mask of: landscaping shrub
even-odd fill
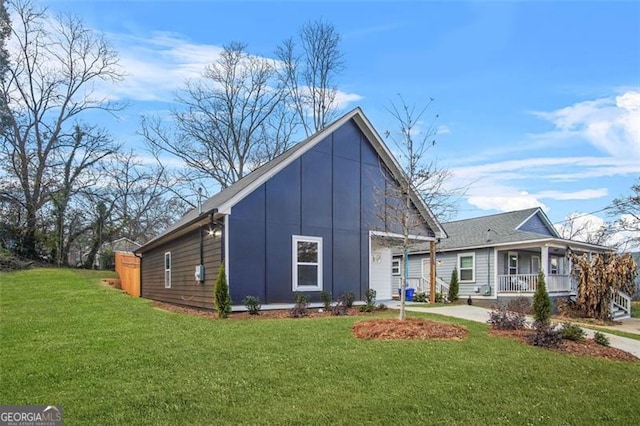
[[[577,325],[569,323],[564,323],[560,330],[562,334],[562,338],[565,339],[575,341],[581,341],[585,339],[586,333],[582,328]]]
[[[339,301],[337,304],[331,307],[331,314],[334,316],[343,316],[347,314],[347,308],[344,304],[343,302]]]
[[[295,318],[306,317],[308,314],[308,306],[309,300],[308,296],[300,293],[295,293],[295,306],[289,310],[289,317]]]
[[[457,268],[454,268],[452,272],[451,277],[448,295],[448,299],[452,302],[458,300],[459,286],[459,284]]]
[[[388,309],[388,307],[383,303],[379,303],[376,308],[378,310],[383,311]]]
[[[573,318],[577,318],[581,317],[581,313],[575,301],[568,298],[559,298],[556,303],[557,311],[558,315]]]
[[[320,297],[323,304],[324,308],[325,311],[329,311],[331,307],[332,298],[332,294],[327,291],[323,291],[320,293]]]
[[[517,297],[507,302],[507,309],[511,311],[520,313],[525,315],[530,313],[531,309],[531,303],[529,299],[524,297]]]
[[[560,330],[556,330],[554,324],[539,322],[537,321],[534,326],[535,332],[528,337],[529,343],[536,346],[547,348],[556,348],[560,346],[562,342],[562,333]]]
[[[224,263],[220,265],[217,279],[216,280],[214,288],[214,297],[215,307],[220,318],[227,318],[229,313],[231,312],[231,299],[229,294],[224,265]]]
[[[428,294],[425,292],[419,292],[414,295],[413,300],[415,302],[420,302],[425,303],[423,302],[428,302],[429,300]]]
[[[352,308],[355,300],[355,296],[354,293],[350,292],[343,292],[339,298],[339,302],[342,302],[347,309]]]
[[[24,269],[30,268],[33,262],[23,262],[18,258],[12,254],[9,250],[0,247],[0,271],[7,272]]]
[[[537,322],[543,324],[549,324],[551,316],[552,310],[551,300],[547,292],[543,271],[539,271],[538,278],[537,289],[534,296],[533,307],[533,315],[536,321]]]
[[[600,332],[596,331],[593,340],[598,344],[604,346],[609,346],[610,342],[607,336],[604,334]]]
[[[443,294],[438,292],[437,292],[435,296],[435,303],[443,303],[445,302],[445,298]]]
[[[375,310],[376,306],[376,290],[372,289],[368,289],[366,293],[366,301],[365,305],[360,306],[360,311],[363,312],[371,312]]]
[[[513,311],[501,306],[499,306],[490,312],[490,319],[487,321],[493,329],[504,330],[517,330],[525,328],[526,321],[524,313]]]
[[[248,295],[243,301],[244,304],[248,311],[250,315],[259,315],[259,312],[261,308],[260,299],[257,297]]]

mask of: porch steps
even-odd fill
[[[631,318],[630,314],[623,309],[616,307],[615,306],[611,313],[611,316],[613,320],[621,320]]]

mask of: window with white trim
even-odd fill
[[[556,257],[550,257],[550,274],[552,274],[554,275],[559,273],[559,259]]]
[[[392,275],[396,276],[400,275],[400,261],[399,259],[397,260],[392,260]]]
[[[171,288],[171,252],[166,252],[164,255],[164,284],[165,288]]]
[[[458,260],[459,282],[475,282],[475,253],[462,253],[458,255]]]
[[[322,237],[299,236],[294,235],[292,239],[293,291],[322,291]]]
[[[516,252],[509,252],[508,255],[508,275],[517,275],[518,273],[518,253]]]

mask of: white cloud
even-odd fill
[[[437,136],[438,135],[450,134],[451,133],[451,129],[446,125],[439,125],[436,131]]]
[[[207,66],[215,62],[223,51],[223,47],[218,45],[196,43],[192,42],[178,34],[166,32],[153,32],[150,37],[145,38],[124,34],[108,34],[119,54],[121,66],[127,73],[124,81],[111,91],[110,96],[117,99],[127,99],[139,101],[161,101],[170,102],[174,100],[175,92],[184,86],[185,81],[200,79]],[[343,109],[352,103],[363,99],[359,94],[338,90],[335,101],[338,108]],[[277,61],[272,58],[262,57],[266,60],[271,61],[277,66]]]
[[[640,91],[630,90],[618,96],[580,102],[551,112],[534,112],[534,115],[549,121],[555,126],[553,137],[581,137],[604,153],[617,158],[630,158],[640,159]]]
[[[468,203],[482,210],[496,210],[501,212],[505,212],[536,207],[540,207],[547,211],[547,206],[542,203],[537,197],[524,191],[520,192],[511,190],[506,193],[503,193],[499,195],[492,195],[488,194],[482,195],[472,195],[467,198]]]
[[[579,102],[551,112],[535,112],[536,116],[552,122],[555,127],[552,131],[534,134],[525,134],[525,140],[509,149],[491,149],[478,152],[474,158],[461,156],[457,162],[459,166],[450,168],[454,175],[452,187],[467,187],[468,203],[480,209],[504,211],[542,205],[549,200],[565,201],[570,200],[590,200],[609,196],[609,189],[600,187],[576,189],[571,183],[585,180],[609,177],[637,175],[640,166],[640,91],[633,89],[616,96]],[[548,156],[559,151],[549,147],[569,147],[575,147],[576,156]],[[604,155],[584,155],[580,145],[586,144],[600,150]],[[541,154],[522,158],[524,151]],[[533,181],[540,190],[536,191],[529,190]]]

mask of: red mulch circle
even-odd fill
[[[432,321],[424,319],[410,318],[404,320],[390,319],[377,319],[362,321],[357,323],[352,327],[352,331],[355,337],[362,339],[380,339],[384,340],[401,339],[417,339],[421,340],[430,339],[462,339],[468,334],[468,330],[464,327],[457,325]]]
[[[640,361],[640,359],[629,353],[616,348],[599,345],[592,339],[585,339],[579,342],[563,339],[560,347],[551,350],[558,352],[581,356],[589,356],[615,360],[636,362]],[[493,335],[508,337],[516,339],[526,344],[530,344],[526,338],[534,332],[528,329],[522,330],[496,330],[492,329],[489,333]]]

